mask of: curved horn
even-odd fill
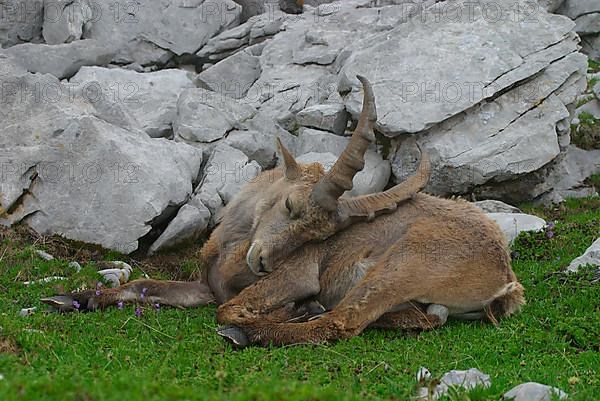
[[[364,155],[368,147],[375,139],[373,127],[377,119],[374,94],[372,86],[365,77],[358,75],[357,76],[363,86],[364,93],[363,106],[357,126],[351,138],[349,143],[341,155],[329,172],[316,184],[311,194],[311,200],[326,210],[333,211],[337,209],[338,198],[347,190],[352,189],[352,181],[357,172],[363,169],[364,165]]]
[[[421,154],[420,162],[419,166],[413,175],[401,183],[383,192],[355,197],[346,199],[342,198],[339,201],[339,211],[341,222],[343,226],[358,218],[364,218],[371,220],[377,215],[394,211],[399,204],[411,198],[425,187],[429,180],[431,171],[430,161],[428,155],[417,145]]]
[[[282,157],[283,170],[285,175],[286,179],[291,180],[295,180],[300,174],[300,169],[295,159],[288,149],[284,146],[279,137],[277,137],[276,141],[279,153]]]

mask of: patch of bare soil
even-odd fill
[[[194,280],[199,278],[203,267],[200,261],[199,252],[201,248],[201,242],[171,251],[152,256],[148,256],[137,253],[117,256],[102,247],[66,239],[59,236],[42,236],[27,226],[20,225],[8,228],[0,225],[0,236],[1,248],[15,248],[28,245],[38,246],[55,257],[70,261],[76,261],[82,264],[95,261],[99,268],[103,268],[103,261],[118,259],[128,263],[134,267],[151,276],[157,275],[174,280]],[[1,250],[0,255],[5,251]]]
[[[19,349],[15,343],[13,341],[3,337],[0,337],[0,354],[6,353],[13,354],[17,355],[19,353]]]
[[[147,274],[151,275],[158,272],[172,280],[188,281],[200,279],[201,273],[204,268],[204,265],[201,260],[200,255],[201,244],[194,244],[184,248],[151,256],[132,259],[132,266],[141,268]]]

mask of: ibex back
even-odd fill
[[[488,318],[496,324],[496,318],[513,314],[524,303],[523,290],[511,268],[507,244],[498,226],[475,207],[465,201],[441,199],[420,193],[429,180],[430,166],[426,153],[422,153],[419,169],[412,177],[384,192],[351,198],[341,196],[352,187],[353,176],[364,167],[364,154],[373,141],[376,112],[373,90],[365,78],[358,77],[364,88],[363,110],[349,144],[331,170],[326,174],[320,164],[300,165],[278,140],[283,163],[280,168],[263,173],[239,192],[224,210],[221,222],[200,252],[208,265],[203,280],[195,283],[167,282],[140,280],[116,289],[103,291],[99,296],[91,291],[68,295],[88,310],[124,302],[155,302],[182,307],[201,305],[214,300],[219,304],[217,321],[228,325],[219,332],[236,343],[283,344],[326,341],[355,336],[367,327],[430,329],[444,324],[448,315],[466,319]],[[317,302],[326,312],[310,319],[302,318]],[[56,302],[58,298],[48,298],[47,303]]]

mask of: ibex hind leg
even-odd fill
[[[370,328],[392,329],[413,330],[428,330],[440,327],[446,323],[450,311],[445,306],[434,304],[427,306],[415,304],[410,307],[399,311],[386,313],[377,320],[369,325]]]
[[[42,299],[43,302],[61,311],[66,312],[77,310],[84,311],[92,311],[98,309],[102,309],[122,303],[158,303],[162,305],[184,308],[204,305],[214,302],[213,294],[207,284],[203,282],[184,282],[147,280],[137,280],[114,289],[89,290],[51,297]]]

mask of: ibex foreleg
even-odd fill
[[[264,277],[257,282],[241,291],[237,296],[220,306],[217,311],[217,320],[221,324],[245,325],[258,320],[292,302],[301,301],[318,294],[320,290],[319,277],[319,267],[316,262],[310,260],[310,256],[300,255],[292,260],[288,261],[285,266]]]
[[[195,282],[160,281],[156,280],[142,279],[124,285],[117,288],[93,290],[89,290],[42,299],[43,302],[63,311],[71,311],[75,310],[90,311],[102,309],[122,303],[158,303],[162,305],[185,308],[208,304],[215,300],[207,284],[199,281]]]
[[[277,345],[308,343],[316,343],[352,337],[358,335],[368,326],[379,319],[385,314],[394,310],[397,305],[404,304],[420,296],[411,289],[416,288],[414,273],[415,267],[421,260],[406,260],[399,265],[391,265],[390,256],[394,254],[393,249],[380,258],[363,279],[350,291],[332,311],[322,315],[317,319],[304,323],[279,323],[270,321],[266,319],[241,319],[235,322],[245,333],[251,343],[262,345],[272,344]],[[409,316],[405,313],[395,322],[402,326],[433,328],[443,323],[436,318],[426,313],[424,317],[413,313]]]

